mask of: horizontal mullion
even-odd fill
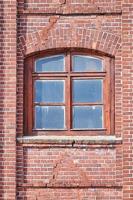
[[[37,77],[33,77],[33,79],[34,81],[39,80],[66,80],[68,78],[65,76],[53,76],[49,77],[43,76],[39,76]]]
[[[66,104],[64,103],[42,103],[34,102],[34,104],[33,102],[34,106],[66,106]]]
[[[103,106],[105,104],[101,103],[95,102],[97,103],[72,103],[72,106]]]
[[[64,73],[60,72],[57,73],[55,72],[51,73],[32,73],[32,76],[35,77],[69,77],[67,76],[76,77],[104,77],[106,76],[106,72],[73,72],[67,73],[69,72],[62,72]]]
[[[105,134],[107,130],[106,128],[102,128],[100,129],[83,129],[85,130],[81,129],[69,129],[71,130],[65,129],[52,130],[36,129],[32,129],[33,131],[33,135],[38,135],[42,133],[46,134],[44,135],[48,135],[48,136],[53,134],[54,131],[54,134],[58,136],[60,135],[60,136],[64,135],[68,134],[66,135],[78,136],[78,134],[82,134],[82,136],[85,136],[87,133],[87,137],[90,132],[90,135],[93,135],[94,132],[94,135],[100,134],[101,135],[105,135]]]
[[[72,77],[95,77],[93,78],[101,77],[105,77],[106,76],[106,72],[96,73],[98,72],[94,73],[91,72],[91,73],[86,72],[82,73],[84,72],[76,73],[73,72],[73,73],[68,74]]]
[[[36,78],[41,77],[46,77],[44,78],[49,77],[53,77],[51,78],[56,77],[67,77],[68,75],[67,71],[65,74],[65,72],[63,73],[32,73],[33,78],[34,77],[38,77]]]
[[[104,128],[89,128],[91,129],[87,128],[73,128],[69,130],[74,131],[106,131],[108,129]]]

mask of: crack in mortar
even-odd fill
[[[60,17],[61,16],[51,16],[49,19],[49,25],[45,28],[44,29],[41,34],[43,34],[41,35],[45,37],[43,39],[47,40],[48,38],[49,31],[52,29],[57,22]]]
[[[61,5],[65,5],[67,2],[67,0],[63,0],[63,3],[62,1]]]

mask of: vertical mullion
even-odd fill
[[[24,78],[24,134],[28,133],[29,135],[30,133],[28,129],[30,128],[28,128],[28,124],[30,116],[28,115],[29,111],[28,113],[29,109],[29,95],[28,91],[29,87],[29,78],[28,76],[30,72],[29,69],[30,68],[26,66],[29,66],[31,64],[28,58],[25,63],[24,74],[25,75]],[[27,82],[27,86],[26,84]]]
[[[27,95],[26,93],[25,97],[26,95],[26,100],[28,101],[25,101],[26,105],[25,103],[25,107],[26,121],[27,119],[26,126],[26,132],[28,132],[28,134],[32,134],[33,122],[33,82],[32,78],[33,62],[33,58],[29,58],[26,63],[26,69],[25,73],[27,74],[26,76],[26,80],[28,84],[28,88],[26,88]]]
[[[33,123],[32,127],[34,130],[35,126],[35,119],[36,121],[35,116],[35,107],[36,105],[34,103],[35,97],[34,99],[35,95],[35,80],[32,76],[33,86],[33,92],[32,96],[33,100],[32,98],[33,106],[32,105],[33,109],[33,112],[32,110],[33,114],[33,115],[32,119],[33,117],[32,121]]]
[[[109,62],[110,70],[110,92],[111,96],[110,105],[110,133],[114,134],[115,132],[115,123],[114,125],[115,119],[115,92],[114,88],[115,84],[115,70],[114,65],[115,67],[114,61],[115,60],[110,58],[110,64]]]
[[[102,128],[105,128],[106,127],[105,116],[105,103],[106,105],[105,98],[105,91],[107,94],[107,91],[105,89],[105,77],[100,79],[102,80],[102,104],[102,106],[101,104],[102,110]],[[104,66],[102,62],[103,68],[104,70],[105,66],[105,64]]]
[[[66,112],[67,120],[66,120],[67,122],[67,126],[68,132],[70,132],[71,126],[71,79],[70,75],[71,71],[71,57],[70,52],[67,52],[66,59],[66,68],[68,73],[67,80],[66,95],[66,110],[67,114]]]
[[[64,112],[66,112],[64,114],[65,118],[64,119],[64,123],[65,127],[64,127],[66,130],[67,126],[67,97],[68,99],[67,95],[68,91],[66,90],[68,90],[67,85],[67,78],[64,79],[65,81],[64,89],[65,87],[64,96],[64,104],[66,105],[61,105],[65,108]],[[65,66],[66,68],[66,64],[65,62]]]
[[[107,74],[106,74],[104,87],[105,91],[104,94],[105,104],[104,108],[105,110],[104,114],[105,112],[104,116],[105,118],[104,122],[105,120],[105,125],[107,129],[107,134],[110,134],[111,130],[110,129],[110,103],[111,99],[110,88],[110,65],[109,60],[107,57],[105,60],[105,66]],[[107,92],[108,91],[110,92]]]
[[[36,78],[35,80],[32,74],[32,127],[34,130],[35,126],[35,119],[36,121],[35,116],[35,106],[37,105],[34,105],[35,95],[35,84]],[[35,71],[35,58],[34,58],[33,62],[32,66],[33,64],[33,71]]]

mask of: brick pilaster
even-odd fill
[[[16,141],[16,0],[0,0],[0,200],[15,200],[16,198]]]
[[[122,54],[123,68],[123,128],[124,126],[123,135],[123,200],[132,200],[133,198],[133,4],[132,0],[123,0],[123,4],[122,25],[122,48],[123,56]]]

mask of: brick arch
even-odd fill
[[[85,48],[95,50],[109,54],[113,56],[115,56],[116,53],[120,46],[120,38],[119,36],[112,33],[100,31],[98,30],[90,29],[76,28],[73,27],[69,28],[62,28],[44,29],[36,32],[30,33],[25,37],[20,35],[19,39],[18,48],[19,46],[19,51],[24,55],[32,54],[32,53],[40,51],[45,50],[56,48],[64,48],[68,47]]]

